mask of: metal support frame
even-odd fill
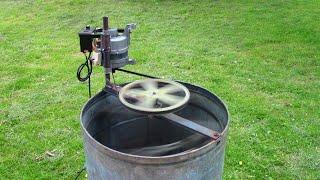
[[[109,28],[108,17],[106,16],[104,17],[103,18],[103,31],[101,37],[101,42],[102,60],[102,65],[105,69],[106,86],[110,84],[110,74],[112,71],[110,59],[111,48],[110,41],[110,35],[108,30]]]
[[[188,119],[186,119],[173,113],[168,113],[170,114],[163,114],[159,115],[169,120],[182,126],[192,130],[209,137],[213,139],[214,140],[218,140],[220,137],[220,133],[219,133],[204,126],[198,124]]]

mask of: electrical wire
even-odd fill
[[[85,56],[85,62],[80,65],[77,70],[77,79],[82,82],[84,82],[88,80],[88,86],[89,94],[89,98],[91,98],[91,77],[90,79],[92,72],[92,62],[90,58],[91,58],[91,53],[90,51],[88,57],[85,52],[84,54]],[[83,78],[81,75],[82,72],[85,67],[87,68],[87,73]]]
[[[86,170],[86,167],[84,167],[79,171],[77,173],[77,177],[76,175],[75,180],[77,180],[80,176],[83,171]]]

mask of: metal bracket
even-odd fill
[[[129,59],[128,62],[128,64],[132,65],[136,64],[136,61],[133,59]]]
[[[217,132],[208,128],[193,122],[194,121],[189,120],[175,114],[171,113],[167,114],[165,114],[159,115],[163,117],[164,117],[169,120],[181,125],[185,127],[195,131],[211,138],[214,140],[218,140],[220,137],[220,133]]]
[[[130,30],[128,31],[131,32],[132,32],[132,30],[136,29],[136,23],[131,23],[126,25],[126,29]]]
[[[129,46],[130,44],[130,33],[136,28],[136,24],[134,23],[130,23],[132,24],[127,24],[125,30],[124,29],[124,33],[127,37],[128,43]]]

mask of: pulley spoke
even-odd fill
[[[142,89],[129,89],[129,91],[128,89],[126,93],[125,91],[125,95],[129,95],[127,96],[134,95],[145,95],[146,91]]]
[[[166,84],[166,85],[160,88],[159,89],[159,93],[174,93],[176,92],[183,91],[183,89],[181,89],[181,87],[170,84]]]
[[[158,89],[158,83],[156,81],[152,80],[147,80],[139,84],[147,91],[154,91]]]
[[[152,97],[147,97],[149,98],[146,98],[142,100],[138,100],[138,102],[133,105],[144,107],[147,108],[153,108],[155,105],[157,99]]]
[[[184,97],[168,94],[159,94],[158,97],[159,100],[169,105],[174,105],[183,100],[184,98]]]

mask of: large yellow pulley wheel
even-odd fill
[[[147,113],[169,113],[177,110],[181,108],[189,101],[190,97],[190,93],[188,89],[181,84],[174,81],[159,79],[147,79],[135,81],[122,87],[119,93],[119,98],[122,104],[131,109],[134,110]]]

